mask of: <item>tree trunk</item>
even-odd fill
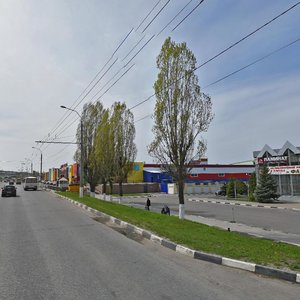
[[[96,183],[94,182],[90,182],[90,197],[93,197],[94,199],[95,195],[95,191]]]
[[[103,196],[103,200],[106,200],[106,182],[104,179],[102,182],[103,186],[102,191]]]
[[[102,193],[105,194],[106,194],[106,181],[104,181],[102,182],[103,186]]]
[[[120,181],[119,184],[119,194],[121,198],[123,195],[123,188],[122,181]]]
[[[179,217],[180,219],[184,219],[185,218],[184,203],[184,178],[183,180],[182,178],[178,180],[178,189],[179,205]]]
[[[109,181],[110,189],[110,201],[112,201],[113,185],[113,184],[112,180]]]

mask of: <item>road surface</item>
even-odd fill
[[[37,191],[24,191],[18,186],[18,198],[0,198],[0,299],[148,299],[283,299],[299,299],[299,285],[270,278],[266,278],[247,272],[192,259],[145,240],[132,240],[109,227],[93,219],[93,215],[83,211],[69,202],[59,198],[49,192]]]

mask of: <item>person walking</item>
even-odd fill
[[[149,198],[147,198],[145,209],[148,210],[150,210],[151,202]]]

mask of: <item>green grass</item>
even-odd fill
[[[126,193],[126,194],[124,193],[123,195],[124,197],[129,196],[144,196],[146,197],[151,195],[148,193]],[[121,195],[117,194],[112,194],[113,197],[118,197]]]
[[[123,205],[104,201],[87,196],[79,198],[78,193],[64,192],[59,194],[64,195],[95,209],[150,231],[179,244],[185,245],[190,248],[227,257],[246,261],[259,264],[272,266],[278,268],[290,269],[296,271],[300,271],[300,247],[295,246],[269,240],[251,237],[232,232],[227,231],[187,220],[181,220],[174,216],[167,216],[152,212]]]

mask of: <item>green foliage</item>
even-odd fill
[[[247,195],[248,190],[247,186],[243,181],[237,180],[235,182],[236,186],[236,190],[237,194],[242,195]]]
[[[192,51],[187,48],[186,43],[176,43],[167,38],[163,45],[160,53],[157,59],[157,65],[159,72],[156,81],[154,85],[156,97],[156,102],[154,114],[154,124],[153,128],[154,138],[148,149],[149,154],[156,159],[173,178],[177,181],[178,185],[179,203],[183,204],[184,200],[183,189],[189,163],[196,157],[201,157],[204,153],[206,149],[206,145],[203,140],[199,137],[200,133],[207,131],[209,125],[213,118],[212,109],[212,105],[210,97],[202,93],[198,84],[198,79],[194,72],[196,63],[196,59]]]
[[[83,110],[81,117],[81,121],[83,125],[83,141],[82,139],[83,147],[83,158],[84,176],[90,185],[92,193],[94,191],[95,187],[99,180],[99,171],[97,167],[96,161],[95,146],[95,142],[97,133],[97,129],[101,121],[104,112],[102,103],[96,102],[96,104],[88,103],[84,105]],[[80,158],[81,152],[80,144],[78,146],[74,156],[75,161],[80,162]],[[77,142],[80,143],[81,142],[81,127],[79,122],[77,130]]]
[[[235,198],[235,185],[234,180],[231,179],[227,184],[227,192],[226,190],[227,197],[231,198]]]
[[[257,201],[260,202],[266,203],[267,202],[272,202],[272,201],[277,199],[279,195],[277,193],[277,187],[275,182],[272,177],[269,173],[268,167],[264,165],[261,170],[259,178],[259,181],[255,191]]]
[[[120,183],[120,195],[122,195],[122,184],[126,179],[128,174],[131,169],[132,164],[135,159],[137,151],[134,141],[135,135],[135,131],[133,114],[127,109],[125,103],[115,102],[110,110],[106,110],[97,129],[97,139],[95,145],[96,163],[98,167],[101,180],[104,185],[108,181],[112,188],[113,179]]]

